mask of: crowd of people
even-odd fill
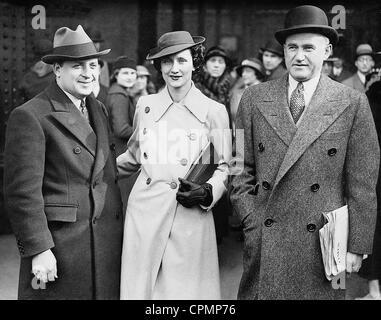
[[[348,241],[347,272],[358,272],[368,278],[370,292],[365,299],[380,299],[380,218],[376,221],[381,195],[378,184],[380,123],[380,73],[375,70],[376,53],[369,44],[357,45],[355,64],[357,70],[353,75],[346,69],[342,58],[334,55],[332,48],[339,39],[336,30],[329,26],[324,12],[315,6],[301,6],[288,11],[284,28],[256,52],[234,65],[228,51],[218,45],[205,49],[203,36],[191,36],[186,30],[163,33],[142,66],[129,56],[120,56],[110,63],[102,59],[111,49],[100,51],[101,35],[91,30],[61,28],[54,34],[54,48],[48,40],[37,41],[34,53],[43,58],[34,63],[19,86],[27,102],[12,112],[7,128],[5,155],[5,200],[22,259],[20,270],[19,299],[220,299],[220,289],[217,247],[232,228],[240,230],[244,248],[244,268],[238,299],[342,299],[342,292],[333,289],[324,276],[318,238],[321,214],[347,204],[351,221]],[[208,142],[213,142],[216,164],[213,175],[199,184],[184,178],[189,168]],[[34,290],[30,285],[33,276],[49,285],[47,290]],[[244,149],[237,148],[237,129],[244,132]],[[127,198],[119,180],[131,177]],[[235,175],[231,170],[232,162],[243,163],[242,172]]]

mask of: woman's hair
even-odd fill
[[[113,71],[110,77],[110,84],[111,84],[117,81],[116,78],[120,70],[121,69],[117,69],[113,70]]]
[[[204,61],[205,47],[201,44],[189,48],[191,52],[193,63],[195,70],[193,73],[197,73],[198,71],[202,66]],[[156,59],[152,62],[156,70],[160,73],[161,73],[161,59],[164,57],[161,57]]]
[[[255,69],[253,69],[255,73],[255,75],[257,79],[257,80],[262,81],[263,81],[265,77],[262,73]]]

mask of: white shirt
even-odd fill
[[[362,73],[359,71],[357,71],[357,74],[362,84],[365,84],[366,80],[366,76]]]
[[[58,85],[63,91],[67,96],[70,99],[80,112],[81,112],[81,108],[80,107],[81,103],[81,99],[79,99],[63,89],[57,82]],[[85,100],[87,98],[84,98],[84,102]]]
[[[305,113],[305,112],[309,105],[320,79],[320,72],[318,75],[311,79],[303,82],[305,107],[302,114],[297,123],[298,124]],[[292,92],[296,89],[298,83],[289,73],[288,98],[288,105],[290,102]],[[292,119],[293,119],[290,111],[289,109],[289,114],[291,118]]]

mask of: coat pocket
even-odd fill
[[[74,222],[77,220],[77,216],[78,206],[77,204],[45,204],[45,213],[48,221]]]

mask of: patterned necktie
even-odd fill
[[[304,95],[304,87],[302,82],[298,82],[298,84],[294,91],[292,92],[290,100],[290,110],[295,123],[298,121],[303,111],[305,106]]]
[[[85,118],[88,122],[89,121],[89,117],[88,112],[86,105],[84,98],[82,101],[81,99],[80,110],[82,114]]]

